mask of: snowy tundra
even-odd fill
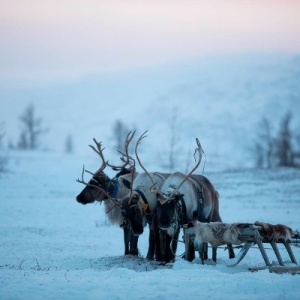
[[[258,249],[254,246],[237,266],[229,267],[228,252],[219,247],[217,265],[201,264],[198,255],[193,262],[184,261],[180,256],[184,250],[184,245],[179,243],[176,260],[173,264],[161,265],[145,259],[148,245],[148,227],[139,240],[140,257],[124,256],[123,231],[117,226],[109,224],[104,211],[104,205],[96,204],[82,205],[76,202],[75,197],[84,187],[75,180],[80,176],[82,163],[87,163],[87,168],[91,170],[98,167],[95,161],[88,161],[89,156],[85,156],[35,152],[31,153],[13,152],[9,154],[8,171],[0,174],[0,299],[170,299],[277,299],[300,299],[300,275],[280,274],[271,273],[267,270],[250,273],[249,268],[264,266],[264,261]],[[289,169],[261,170],[248,169],[228,172],[204,173],[213,183],[220,195],[220,213],[224,222],[250,222],[261,221],[275,224],[280,223],[289,226],[294,230],[300,229],[299,213],[300,209],[300,170]],[[276,258],[269,246],[265,248],[270,260],[276,262]],[[295,256],[300,264],[300,247],[292,246]],[[280,247],[284,262],[289,260],[287,253]]]

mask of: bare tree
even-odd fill
[[[20,134],[19,141],[17,147],[20,149],[27,149],[31,150],[39,148],[40,144],[40,137],[47,132],[47,129],[43,128],[42,125],[42,119],[35,116],[35,106],[31,103],[25,110],[21,116],[20,115],[20,120],[22,125],[22,129]]]
[[[4,123],[2,123],[4,122],[0,123],[0,147],[1,149],[3,145],[4,135],[5,137]]]
[[[175,164],[175,157],[177,137],[176,135],[177,133],[177,108],[175,107],[173,107],[173,111],[171,116],[170,125],[170,131],[171,129],[170,136],[170,144],[169,163],[169,170],[172,171],[174,170]]]
[[[122,121],[118,120],[117,120],[114,125],[113,128],[113,132],[116,142],[116,149],[123,152],[124,150],[124,148],[126,137],[129,131],[128,128]]]
[[[300,167],[300,133],[298,128],[298,132],[295,136],[295,146],[296,150],[294,152],[294,163],[296,167]]]
[[[6,156],[3,153],[2,155],[3,146],[3,142],[5,134],[4,123],[0,123],[0,172],[3,172],[5,169],[5,165],[6,165],[8,161]]]
[[[259,142],[255,142],[255,146],[254,144],[255,150],[254,148],[255,154],[255,166],[258,168],[263,168],[264,166],[264,151],[263,147]]]
[[[275,153],[274,149],[275,143],[274,137],[272,136],[271,127],[269,120],[267,118],[263,117],[258,126],[258,130],[257,139],[255,143],[255,150],[254,148],[256,166],[260,168],[261,168],[265,167],[270,168],[274,166]]]
[[[281,121],[278,136],[276,140],[276,154],[278,161],[278,166],[293,167],[294,165],[294,152],[292,142],[292,133],[290,128],[290,124],[292,119],[292,115],[290,111],[288,111],[283,117]]]
[[[288,167],[297,167],[299,164],[295,161],[300,158],[300,135],[294,135],[290,127],[291,125],[292,115],[289,110],[282,118],[279,125],[279,130],[277,136],[273,136],[269,120],[264,117],[260,123],[257,138],[254,145],[255,160],[256,166],[260,168],[265,167],[270,168],[275,166]]]
[[[66,137],[65,146],[65,152],[68,153],[73,153],[74,151],[73,139],[71,134],[70,134]]]
[[[7,157],[0,155],[0,173],[5,171],[5,167],[7,164]]]

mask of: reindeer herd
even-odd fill
[[[84,184],[84,188],[76,198],[79,203],[86,204],[98,201],[103,202],[110,223],[123,227],[125,255],[139,255],[138,244],[139,237],[147,224],[149,228],[149,241],[147,259],[165,263],[174,262],[180,229],[187,225],[197,227],[195,242],[189,249],[188,257],[194,258],[195,246],[199,252],[202,263],[207,257],[207,243],[212,244],[212,258],[216,262],[217,245],[227,244],[230,259],[235,257],[232,245],[242,243],[238,238],[242,225],[238,224],[227,227],[222,221],[219,211],[219,194],[207,177],[193,174],[199,166],[204,152],[198,139],[196,137],[196,146],[194,156],[197,163],[187,175],[179,172],[172,173],[148,172],[138,154],[138,149],[143,139],[148,136],[145,131],[137,140],[135,147],[135,159],[129,153],[129,145],[133,140],[135,132],[128,134],[125,143],[125,151],[121,153],[122,166],[114,166],[105,161],[102,144],[94,140],[96,146],[89,145],[101,158],[101,166],[94,174],[83,167],[81,179],[77,179],[78,182]],[[107,166],[117,172],[111,179],[104,171]],[[87,183],[84,178],[84,172],[91,173],[92,177]],[[143,170],[143,173],[137,173],[135,160]]]
[[[179,172],[172,173],[148,172],[140,160],[138,153],[138,148],[142,140],[147,136],[145,131],[138,139],[135,146],[135,153],[137,161],[144,172],[137,174],[135,160],[130,154],[128,148],[133,139],[135,132],[127,134],[125,145],[125,150],[121,157],[122,166],[112,166],[104,159],[102,143],[94,140],[96,146],[89,145],[101,158],[101,166],[94,174],[83,167],[81,179],[76,180],[86,186],[75,199],[80,203],[86,204],[98,201],[104,202],[106,212],[110,223],[122,226],[124,233],[124,239],[125,255],[138,255],[138,238],[143,233],[145,225],[149,225],[149,242],[147,259],[166,263],[174,261],[175,257],[180,229],[182,225],[195,220],[202,222],[221,222],[219,211],[219,195],[210,181],[205,176],[193,174],[200,164],[203,152],[200,142],[197,138],[195,153],[198,157],[196,165],[187,175]],[[111,179],[104,171],[108,166],[118,173]],[[91,173],[92,177],[87,183],[84,178],[84,172]],[[229,257],[233,259],[234,253],[229,244]]]

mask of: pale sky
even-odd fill
[[[0,0],[0,81],[60,80],[67,80],[100,73],[110,72],[144,66],[156,65],[167,62],[182,61],[197,57],[227,53],[260,52],[300,52],[300,0],[209,0],[205,1],[155,0],[150,1],[136,0],[110,1],[94,0]]]

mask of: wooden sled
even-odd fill
[[[293,232],[292,238],[288,240],[285,240],[281,238],[277,238],[276,234],[270,238],[266,233],[265,229],[264,224],[275,227],[277,225],[273,225],[265,223],[257,223],[262,225],[250,224],[246,224],[240,223],[246,226],[243,228],[238,236],[239,240],[244,244],[241,250],[233,260],[229,266],[235,266],[242,261],[242,260],[246,255],[253,244],[257,244],[265,263],[268,268],[271,264],[266,252],[263,244],[267,243],[271,245],[280,266],[284,266],[284,263],[278,248],[277,244],[279,243],[283,244],[290,258],[291,262],[297,265],[297,262],[291,247],[292,243],[296,244],[300,244],[300,237],[298,232]],[[183,225],[185,248],[185,260],[192,261],[195,257],[194,243],[195,233],[195,227],[187,228],[187,225]]]

